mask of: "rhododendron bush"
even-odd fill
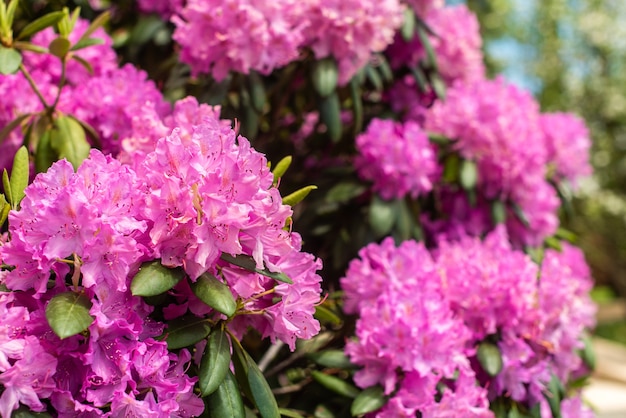
[[[594,323],[590,273],[573,234],[559,226],[559,219],[580,180],[592,172],[587,158],[591,139],[583,121],[569,113],[543,113],[531,95],[501,78],[486,78],[477,19],[464,5],[446,6],[443,1],[359,0],[196,0],[169,2],[95,2],[57,9],[12,1],[0,2],[0,169],[4,170],[0,200],[0,416],[107,417],[347,417],[593,417],[579,393],[594,363],[587,336]]]

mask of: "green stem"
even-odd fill
[[[66,82],[66,68],[67,66],[66,57],[65,57],[61,59],[62,66],[61,71],[61,75],[59,83],[58,91],[54,102],[50,109],[52,113],[53,112],[58,104],[62,90]]]
[[[41,92],[36,85],[36,84],[26,67],[21,63],[19,67],[20,70],[23,74],[29,83],[29,84],[46,110],[46,112],[51,113],[53,109],[47,103]]]

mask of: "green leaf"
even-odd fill
[[[477,357],[484,371],[488,373],[491,376],[495,376],[501,371],[503,366],[503,362],[500,350],[496,345],[489,342],[482,342],[479,346],[477,352]]]
[[[10,0],[8,6],[6,10],[6,23],[8,28],[11,28],[13,24],[14,20],[15,12],[17,8],[19,1],[20,0]]]
[[[17,207],[25,195],[24,191],[29,182],[29,160],[28,151],[25,146],[21,146],[15,154],[10,180],[11,193],[12,195],[11,200],[16,208]]]
[[[583,343],[584,347],[581,354],[582,359],[587,366],[592,370],[594,370],[596,366],[596,357],[591,338],[585,334],[582,338]]]
[[[198,382],[202,398],[216,391],[223,382],[229,372],[231,359],[230,344],[227,334],[222,329],[216,329],[210,335],[206,346],[203,355],[198,374],[199,381]]]
[[[376,57],[376,68],[382,77],[384,81],[388,83],[392,83],[394,79],[393,73],[391,68],[387,60],[384,55],[378,54]]]
[[[37,146],[35,154],[35,168],[37,173],[46,172],[54,162],[58,160],[58,156],[52,147],[51,140],[51,131],[48,130],[43,132],[40,138],[38,138]]]
[[[309,185],[298,190],[282,198],[283,204],[293,206],[301,202],[312,190],[316,190],[317,186],[313,185]]]
[[[286,156],[277,163],[273,171],[274,179],[273,185],[274,184],[275,186],[278,182],[278,178],[279,180],[285,173],[290,166],[292,162],[292,156]]]
[[[250,100],[253,107],[257,112],[263,112],[266,102],[266,94],[262,79],[256,72],[252,71],[248,76]]]
[[[315,313],[314,315],[316,319],[323,323],[328,323],[334,325],[340,325],[342,321],[341,322],[341,318],[332,311],[326,307],[321,305],[317,305],[315,309]]]
[[[161,264],[160,260],[157,260],[143,263],[138,272],[133,278],[131,284],[131,291],[134,296],[154,296],[165,292],[173,288],[185,275],[183,268],[176,268],[172,269],[166,267]]]
[[[472,190],[476,187],[478,179],[478,170],[475,162],[470,160],[463,160],[461,164],[460,169],[459,178],[461,186],[466,190]]]
[[[528,228],[530,225],[529,221],[526,215],[522,209],[517,203],[513,202],[511,206],[516,217],[524,226]]]
[[[47,53],[49,52],[48,48],[28,42],[22,41],[17,41],[13,43],[13,47],[16,49],[29,51],[42,54]]]
[[[2,179],[4,191],[6,198],[8,198],[9,203],[13,206],[12,195],[8,172],[7,171],[5,167],[3,170]]]
[[[70,50],[71,44],[69,40],[65,37],[59,36],[51,41],[48,47],[51,54],[59,58],[64,58]]]
[[[367,65],[365,69],[367,78],[370,82],[376,91],[380,91],[384,88],[382,79],[378,72],[370,65]]]
[[[78,55],[72,54],[70,59],[73,59],[83,66],[89,73],[90,75],[94,75],[94,70],[90,63],[89,62]]]
[[[389,234],[398,216],[398,206],[396,201],[385,201],[374,195],[370,204],[368,217],[370,226],[376,237],[381,237]]]
[[[206,409],[210,418],[245,418],[245,412],[242,398],[234,376],[230,370],[227,370],[226,376],[221,384],[216,391],[210,394],[206,400]]]
[[[353,105],[353,118],[354,116],[353,125],[353,132],[355,136],[359,134],[362,130],[363,126],[363,120],[364,116],[363,111],[363,103],[361,89],[359,84],[355,77],[350,82],[350,92]]]
[[[498,225],[499,224],[504,224],[506,221],[506,216],[507,216],[505,203],[498,199],[495,199],[491,204],[491,216],[494,224]]]
[[[110,17],[110,11],[107,10],[95,18],[91,23],[87,29],[83,34],[79,40],[79,43],[84,39],[88,38],[99,28],[105,25],[109,21]]]
[[[14,129],[20,125],[27,119],[32,117],[33,115],[29,113],[23,114],[17,117],[10,122],[6,125],[0,131],[0,144],[4,141]]]
[[[18,39],[23,39],[28,37],[38,32],[56,24],[65,16],[65,12],[61,11],[57,11],[45,15],[26,25],[22,30],[17,38]]]
[[[313,65],[312,76],[313,86],[321,97],[326,97],[335,91],[338,79],[338,71],[336,63],[333,58],[324,58],[326,59],[319,60]]]
[[[77,121],[69,116],[61,115],[54,122],[55,129],[51,131],[50,141],[51,147],[58,155],[60,159],[66,158],[73,166],[76,171],[80,165],[88,156],[91,148],[86,139],[85,131]]]
[[[265,378],[254,360],[249,356],[247,352],[243,351],[247,364],[247,380],[253,400],[262,418],[280,418],[277,402]]]
[[[197,343],[207,337],[211,331],[211,324],[205,319],[191,315],[178,318],[168,323],[168,327],[165,335],[169,351],[190,346]]]
[[[18,71],[19,67],[22,62],[22,56],[17,50],[0,45],[0,74],[6,75],[13,74]]]
[[[401,29],[401,34],[404,40],[408,42],[408,41],[412,40],[415,34],[416,25],[416,21],[414,11],[410,8],[406,8],[404,14],[404,18],[403,23]]]
[[[230,317],[235,313],[237,305],[229,287],[210,273],[204,273],[198,278],[196,282],[191,284],[191,287],[195,295],[206,304],[217,311],[222,313],[228,317]]]
[[[420,91],[420,92],[424,93],[428,91],[428,82],[426,76],[423,71],[420,67],[410,67],[409,69],[413,76],[415,80]]]
[[[311,373],[312,378],[321,385],[330,390],[336,393],[346,397],[352,398],[356,398],[360,392],[356,387],[335,376],[328,375],[319,371],[313,370]]]
[[[339,98],[335,91],[327,96],[322,98],[320,102],[320,118],[321,120],[327,128],[327,132],[332,142],[337,143],[341,138],[342,133],[341,108]]]
[[[329,202],[338,203],[343,203],[347,202],[353,198],[359,196],[364,193],[367,189],[364,185],[354,182],[339,182],[329,190],[325,197],[325,201]]]
[[[376,411],[377,410],[384,406],[387,401],[382,387],[378,386],[373,386],[362,391],[354,400],[351,406],[351,412],[352,416],[357,416]]]
[[[279,411],[280,415],[285,417],[292,418],[305,418],[304,416],[297,412],[293,410],[284,408],[279,408]]]
[[[438,71],[438,67],[436,59],[436,55],[433,48],[427,33],[426,29],[421,25],[417,25],[417,32],[420,42],[424,48],[426,52],[427,59],[426,60],[426,68],[431,69]]]
[[[50,326],[57,336],[62,339],[75,335],[82,332],[88,328],[94,320],[89,311],[92,305],[88,297],[83,294],[79,294],[74,292],[65,292],[54,296],[47,305],[45,315]]]
[[[446,87],[444,82],[441,77],[437,74],[431,74],[430,79],[430,83],[434,91],[439,99],[444,100],[445,100],[446,96]]]
[[[104,44],[104,40],[100,38],[85,38],[80,40],[69,49],[71,51],[77,51],[91,46]]]
[[[30,410],[27,406],[22,405],[11,414],[11,418],[50,418],[53,416],[46,412],[34,412]]]
[[[563,386],[562,384],[556,375],[552,374],[550,382],[548,384],[548,391],[544,393],[544,396],[547,400],[554,418],[561,418],[561,401],[564,394]]]
[[[350,369],[355,367],[350,361],[346,355],[343,350],[334,349],[331,349],[309,354],[308,357],[317,364],[323,367],[333,368]]]
[[[3,226],[6,220],[11,209],[11,205],[7,202],[5,197],[4,194],[0,194],[0,228]]]
[[[226,253],[222,253],[221,258],[222,260],[251,272],[255,272],[283,283],[293,284],[293,282],[288,276],[281,272],[279,273],[269,271],[267,268],[261,269],[256,268],[256,263],[252,257],[242,254],[235,256]]]

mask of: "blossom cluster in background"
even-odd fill
[[[593,325],[595,309],[588,295],[592,282],[581,251],[567,245],[562,252],[549,250],[541,266],[537,266],[527,255],[512,248],[503,229],[499,228],[483,240],[467,237],[455,242],[442,241],[431,253],[421,244],[406,240],[396,248],[391,238],[365,247],[351,264],[342,282],[346,300],[346,311],[357,314],[356,339],[346,345],[346,352],[353,362],[363,367],[355,376],[355,382],[363,388],[380,384],[391,397],[390,401],[376,416],[411,417],[418,411],[429,416],[439,416],[435,408],[462,412],[467,416],[493,416],[487,405],[498,396],[505,395],[530,408],[537,404],[542,408],[548,407],[545,395],[552,373],[566,381],[584,367],[576,351],[582,348],[580,337],[584,329]],[[477,350],[485,340],[497,345],[503,360],[502,370],[494,377],[488,376],[476,360]],[[578,403],[578,414],[588,410]],[[437,403],[437,393],[444,396]]]

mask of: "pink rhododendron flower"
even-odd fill
[[[425,132],[414,122],[410,121],[403,124],[389,120],[373,119],[365,132],[356,137],[356,145],[358,153],[354,163],[360,176],[364,179],[374,182],[373,189],[385,199],[402,198],[407,195],[415,197],[431,190],[440,173],[435,148],[430,142]]]
[[[144,12],[149,13],[153,12],[159,14],[164,20],[169,20],[172,15],[181,11],[184,5],[184,0],[138,0],[138,5],[140,10]]]
[[[265,74],[296,59],[299,54],[298,49],[303,40],[302,27],[305,23],[302,13],[303,6],[298,0],[278,0],[270,2],[262,0],[189,0],[179,14],[171,18],[176,27],[173,37],[181,47],[180,60],[190,65],[194,74],[209,73],[217,80],[223,80],[231,70],[246,74],[253,70]]]
[[[462,82],[471,82],[481,80],[485,77],[485,70],[483,62],[482,45],[478,20],[465,4],[440,8],[434,8],[425,14],[425,22],[437,35],[428,37],[436,57],[438,72],[449,86],[458,80]],[[388,50],[391,62],[394,67],[405,65],[413,67],[427,57],[426,51],[417,35],[408,43],[398,34],[394,43]]]
[[[344,85],[363,67],[367,64],[373,52],[382,52],[393,40],[395,32],[402,24],[404,7],[400,4],[399,0],[306,0],[307,8],[303,17],[307,22],[304,32],[306,46],[312,49],[317,59],[332,57],[338,62],[339,76],[338,81],[340,85]]]
[[[588,130],[583,120],[572,114],[564,113],[547,113],[540,116],[540,125],[544,135],[548,156],[548,162],[553,165],[556,180],[567,180],[575,186],[579,178],[590,175],[592,171],[589,161],[591,142]]]
[[[454,146],[463,158],[476,162],[478,173],[477,190],[488,199],[502,199],[520,207],[528,222],[523,229],[514,229],[515,239],[523,244],[535,245],[554,232],[558,224],[557,212],[558,198],[545,179],[548,154],[539,123],[539,107],[529,94],[499,79],[491,81],[480,81],[469,84],[456,84],[448,91],[446,100],[436,102],[428,111],[425,123],[425,130],[441,134],[455,141]],[[514,213],[509,219],[515,219]]]

